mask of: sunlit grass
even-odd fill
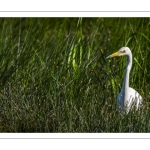
[[[150,107],[149,102],[150,98],[149,85],[149,67],[150,63],[149,58],[150,53],[149,20],[148,18],[0,18],[0,24],[1,28],[0,35],[0,91],[0,131],[3,132],[95,132],[150,132],[149,119]],[[137,90],[143,96],[143,105],[140,110],[131,112],[127,115],[121,116],[116,109],[116,98],[121,89],[126,62],[126,58],[121,57],[108,60],[105,59],[108,55],[118,50],[123,46],[128,46],[132,50],[133,56],[133,66],[130,75],[130,86]]]

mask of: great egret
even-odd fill
[[[137,111],[138,108],[140,104],[141,106],[142,101],[142,97],[141,96],[137,91],[130,87],[129,86],[129,76],[132,65],[132,55],[131,50],[127,47],[123,47],[119,49],[120,50],[116,52],[111,55],[105,58],[111,58],[117,56],[125,56],[126,54],[127,58],[127,63],[124,76],[124,80],[122,88],[120,94],[118,95],[117,104],[117,108],[118,108],[120,112],[124,112],[128,113],[131,108],[132,110],[133,106],[135,106]]]

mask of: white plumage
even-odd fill
[[[122,47],[119,51],[113,54],[108,56],[107,58],[109,58],[117,56],[125,56],[126,54],[127,58],[127,65],[125,70],[123,86],[122,85],[122,89],[119,95],[118,94],[117,104],[117,108],[118,108],[120,112],[124,112],[128,113],[133,107],[134,105],[137,111],[139,107],[139,105],[143,104],[142,103],[142,98],[140,94],[135,90],[133,88],[129,87],[129,76],[132,65],[132,55],[131,50],[127,47]]]

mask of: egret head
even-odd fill
[[[118,56],[131,55],[131,52],[129,48],[127,47],[123,47],[119,49],[120,50],[116,52],[106,57],[106,58],[110,58]]]

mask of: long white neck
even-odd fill
[[[128,99],[129,101],[129,76],[132,65],[132,53],[131,55],[127,55],[127,65],[125,70],[124,79],[123,88],[122,86],[124,101],[124,105]]]

